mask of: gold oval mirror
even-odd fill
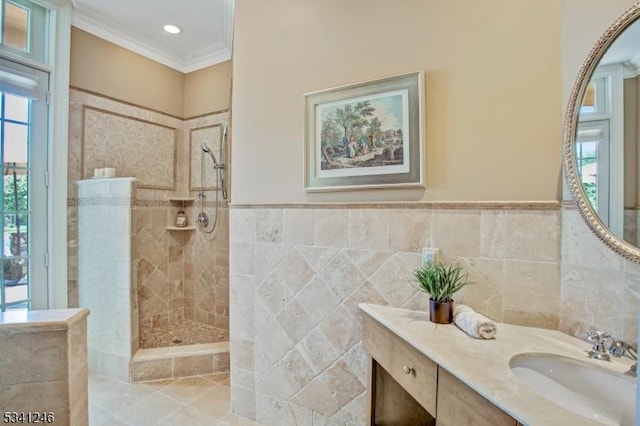
[[[612,249],[627,259],[640,263],[640,37],[640,2],[629,9],[607,29],[590,52],[579,73],[568,103],[564,126],[564,169],[568,185],[583,218],[595,234]]]

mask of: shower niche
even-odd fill
[[[187,221],[187,224],[183,226],[179,226],[177,219],[172,222],[165,227],[169,231],[192,231],[197,228],[193,224],[188,222],[189,215],[185,213],[186,209],[195,201],[195,197],[169,197],[167,200],[178,208],[173,209],[173,216],[175,219],[181,210],[185,216],[185,221]]]

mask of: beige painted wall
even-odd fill
[[[466,1],[366,0],[341,1],[277,0],[266,3],[237,0],[235,9],[233,123],[233,203],[390,200],[558,200],[561,156],[560,5],[557,1],[515,2],[507,0]],[[426,76],[426,142],[427,190],[362,191],[341,193],[307,194],[303,191],[304,93],[409,72],[422,69]]]
[[[140,106],[169,114],[182,119],[184,111],[184,74],[79,29],[72,26],[70,86],[97,93]]]
[[[232,61],[228,61],[192,72],[185,75],[184,84],[184,118],[190,118],[213,112],[225,110],[229,108],[231,97],[231,83]]]
[[[231,73],[231,60],[185,74],[102,39],[73,26],[71,42],[71,67],[70,86],[103,95],[139,106],[166,113],[179,118],[190,118],[228,109],[230,101]]]

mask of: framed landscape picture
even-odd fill
[[[424,187],[423,128],[423,93],[422,72],[416,72],[347,86],[305,94],[306,111],[305,128],[305,191],[312,192],[375,188]]]

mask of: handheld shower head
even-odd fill
[[[203,143],[202,141],[201,146],[202,151],[208,154],[209,154],[212,159],[215,166],[219,165],[215,156],[209,146],[204,142]]]

